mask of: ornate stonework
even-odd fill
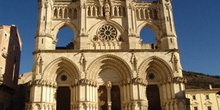
[[[30,101],[26,105],[26,110],[53,110],[62,108],[62,101],[66,101],[68,108],[72,110],[101,110],[145,110],[154,108],[164,110],[188,110],[186,105],[187,101],[184,92],[185,88],[184,85],[185,81],[181,72],[182,68],[180,63],[178,46],[177,45],[177,38],[173,20],[171,0],[142,1],[122,0],[38,0],[39,10],[38,23],[35,41],[34,64],[32,74],[32,80],[30,83]],[[74,34],[74,38],[70,49],[56,49],[57,34],[61,28],[66,26],[73,30]],[[140,33],[144,27],[148,27],[154,31],[156,43],[147,44],[141,42]],[[157,103],[150,103],[151,99],[156,99]],[[64,95],[57,91],[65,91]],[[63,95],[64,99],[57,97]],[[155,96],[149,93],[155,93]],[[147,89],[148,87],[153,89]]]

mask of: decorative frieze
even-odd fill
[[[86,79],[82,79],[78,81],[77,84],[78,85],[86,85],[95,86],[96,87],[97,86],[97,82],[95,81],[90,80]],[[75,85],[76,85],[76,84],[75,83]]]
[[[145,86],[149,85],[148,84],[147,80],[140,78],[132,78],[134,79],[126,78],[128,79],[121,82],[122,87],[123,85],[132,84],[140,84]]]
[[[55,82],[41,79],[38,79],[36,80],[31,81],[27,84],[30,86],[36,85],[39,86],[44,86],[55,87],[56,89],[57,85]]]
[[[171,83],[187,83],[187,80],[185,78],[181,77],[175,77],[173,78],[169,78],[166,80],[164,80],[160,81],[161,86],[162,84]]]
[[[39,102],[35,103],[26,103],[25,106],[25,110],[38,110],[36,109],[41,110],[55,110],[56,108],[56,104],[54,103],[48,103]]]
[[[175,77],[172,79],[174,83],[187,83],[187,79],[182,77]]]

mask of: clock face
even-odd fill
[[[61,81],[66,81],[67,80],[67,76],[65,75],[63,75],[60,77]]]
[[[156,76],[152,73],[149,73],[148,76],[149,79],[153,80],[155,77]]]

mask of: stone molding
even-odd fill
[[[35,86],[33,85],[42,86],[47,86],[56,88],[57,86],[57,84],[55,82],[42,79],[38,79],[36,80],[31,81],[27,84],[30,86]]]
[[[123,86],[123,85],[134,84],[140,84],[145,86],[149,85],[148,84],[147,80],[140,78],[132,78],[134,79],[127,78],[127,79],[121,82],[120,84]]]
[[[168,78],[167,80],[160,81],[159,85],[160,84],[163,85],[161,84],[172,83],[187,83],[187,82],[186,78],[180,77],[176,77],[172,78]]]
[[[174,77],[172,80],[172,82],[177,83],[187,83],[187,79],[182,77]]]
[[[97,86],[97,82],[95,81],[90,80],[86,79],[82,79],[78,81],[75,81],[77,82],[73,85],[88,85],[96,87]]]
[[[28,103],[25,103],[25,110],[32,110],[36,107],[34,106],[40,107],[41,110],[43,109],[54,110],[55,110],[56,106],[56,104],[54,103],[48,103],[38,102],[34,103],[36,102],[32,102]]]

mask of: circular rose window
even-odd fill
[[[66,81],[67,80],[67,76],[65,75],[63,75],[60,77],[61,81]]]
[[[155,76],[153,73],[149,73],[151,74],[148,74],[148,78],[152,80],[156,77]]]
[[[116,39],[117,35],[117,31],[113,26],[109,25],[103,25],[100,29],[99,27],[98,33],[99,39],[105,41],[103,40],[107,41]]]

